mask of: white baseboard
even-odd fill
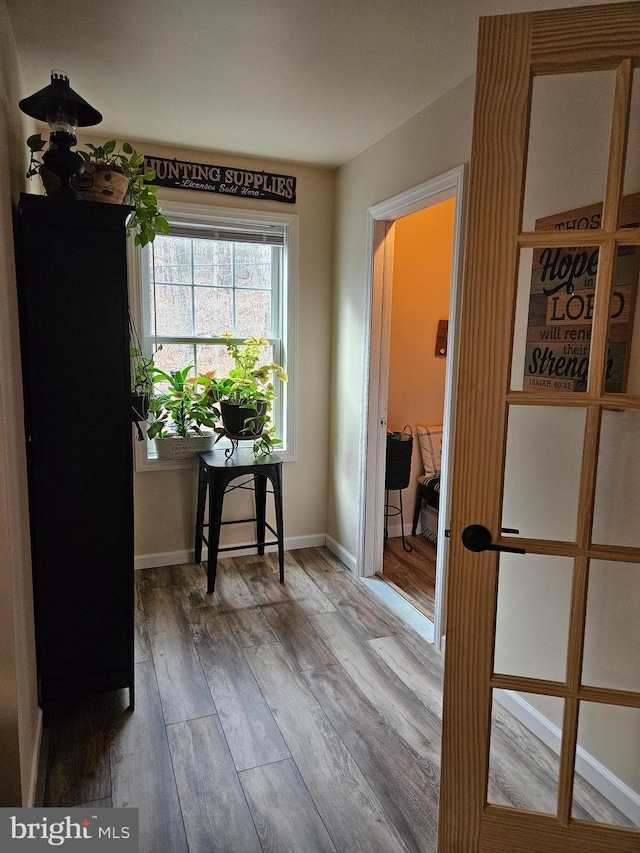
[[[329,550],[343,563],[353,572],[357,574],[357,561],[355,557],[342,546],[337,541],[327,534],[324,543]]]
[[[576,772],[599,792],[603,797],[620,811],[636,825],[640,824],[640,794],[632,789],[612,773],[602,764],[582,748],[578,746],[576,754]],[[493,693],[498,702],[556,754],[560,755],[561,745],[561,730],[527,702],[517,692],[498,689]]]
[[[394,538],[402,536],[402,526],[399,521],[397,521],[388,523],[387,529],[389,538]],[[404,525],[404,533],[405,537],[412,535],[412,522],[405,521]],[[418,525],[417,531],[421,528]]]
[[[193,562],[194,555],[193,551],[184,550],[180,551],[162,552],[134,556],[134,566],[135,570],[165,566],[170,565],[179,565],[185,563]]]
[[[33,808],[35,805],[35,800],[39,778],[40,757],[42,747],[43,725],[43,712],[39,707],[37,713],[36,733],[31,762],[29,786],[27,796],[27,802],[22,805],[28,808]]]
[[[134,558],[134,566],[135,570],[172,565],[178,565],[193,562],[194,558],[194,551],[186,549],[177,551],[163,552],[139,555]],[[294,550],[303,548],[318,547],[325,544],[325,533],[305,536],[285,538],[284,543],[285,550]],[[257,549],[239,549],[222,552],[221,557],[241,556],[253,553],[257,553]],[[276,545],[266,547],[266,552],[272,552],[278,550]],[[207,548],[205,546],[202,557],[203,561],[207,559]]]

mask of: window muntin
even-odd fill
[[[295,312],[289,303],[294,296],[297,267],[297,216],[277,217],[267,214],[264,222],[213,217],[204,212],[198,217],[195,206],[182,205],[190,212],[183,218],[168,216],[171,227],[170,235],[158,235],[155,241],[143,250],[141,269],[141,321],[145,353],[155,354],[155,363],[164,370],[174,370],[191,364],[198,373],[213,369],[223,376],[231,365],[226,352],[226,340],[214,337],[223,331],[233,331],[237,343],[254,334],[264,336],[270,341],[263,360],[277,362],[291,371],[290,347],[294,346],[295,331],[292,322]],[[284,440],[279,450],[284,459],[293,458],[293,412],[287,405],[286,395],[292,386],[279,383],[278,395],[272,407],[277,436]],[[153,443],[148,443],[145,459],[155,459]]]
[[[238,339],[259,334],[269,338],[279,338],[278,296],[281,285],[280,278],[282,246],[211,239],[197,239],[186,236],[170,236],[158,235],[149,252],[149,301],[148,336],[163,343],[178,338],[212,338],[224,331],[233,331]]]

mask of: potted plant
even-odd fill
[[[156,197],[157,187],[147,183],[155,178],[155,170],[144,171],[144,156],[136,151],[129,142],[124,142],[120,149],[116,150],[116,140],[110,140],[99,147],[87,142],[86,149],[77,151],[85,161],[85,172],[72,179],[71,184],[80,194],[84,200],[125,204],[134,207],[134,213],[128,225],[128,233],[135,233],[135,244],[143,246],[154,240],[156,232],[169,233],[168,221],[162,216]],[[30,153],[29,167],[26,176],[30,178],[40,174],[45,190],[50,191],[60,180],[42,164],[40,157],[47,145],[39,132],[29,137],[26,143]]]
[[[189,458],[212,448],[216,440],[216,425],[219,414],[211,404],[210,388],[213,380],[209,375],[189,376],[192,365],[168,373],[154,366],[149,369],[149,374],[155,383],[161,383],[165,386],[159,392],[156,388],[150,399],[149,411],[153,418],[147,430],[147,435],[155,440],[159,458],[164,459]]]
[[[153,386],[152,372],[154,368],[154,361],[152,357],[145,356],[137,346],[130,346],[131,382],[130,396],[131,400],[131,413],[132,421],[139,423],[147,420],[149,413],[149,407]]]
[[[273,363],[259,365],[264,348],[269,346],[268,340],[263,337],[252,337],[244,341],[244,346],[231,341],[232,333],[226,332],[218,336],[227,340],[226,348],[234,363],[227,376],[212,380],[207,394],[220,408],[222,427],[217,427],[216,431],[233,439],[254,438],[253,449],[254,454],[270,452],[274,445],[282,443],[277,437],[271,419],[272,402],[275,398],[274,380],[287,381],[287,375],[281,366]]]

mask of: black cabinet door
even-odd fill
[[[128,207],[23,195],[19,207],[19,278],[33,569],[40,702],[73,692],[91,692],[132,686],[133,660],[133,515],[131,430],[129,412],[129,358],[125,223]]]

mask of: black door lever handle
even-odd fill
[[[526,554],[525,550],[521,548],[492,544],[492,539],[490,531],[485,527],[481,525],[474,524],[466,527],[463,531],[461,536],[463,545],[469,550],[475,552],[481,552],[486,550],[522,554]],[[502,532],[513,532],[505,530]]]

